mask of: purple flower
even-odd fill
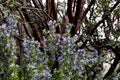
[[[72,46],[71,45],[71,43],[68,43],[68,47]]]
[[[6,20],[6,21],[9,25],[12,21],[12,20],[9,16]]]
[[[103,57],[100,56],[100,62],[101,64],[104,60]]]
[[[102,70],[102,68],[101,67],[97,67],[98,70]]]
[[[78,54],[76,54],[75,57],[76,60],[78,58]]]
[[[111,80],[118,80],[118,78],[114,78]]]
[[[90,59],[90,62],[95,63],[95,59]]]
[[[13,19],[9,17],[6,19],[6,21],[8,24],[9,25],[13,27],[16,27],[17,25],[17,20]]]
[[[6,24],[2,24],[0,27],[1,29],[5,29],[6,28]]]
[[[75,66],[77,62],[76,61],[75,59],[74,62]]]
[[[71,53],[71,51],[69,47],[67,50],[68,53]]]
[[[54,50],[55,46],[54,45],[50,45],[51,50],[53,48]]]
[[[58,57],[58,62],[61,63],[62,61],[63,56],[59,56],[61,57]]]
[[[61,44],[64,45],[66,44],[66,41],[61,41]]]
[[[98,71],[97,70],[96,66],[94,69],[94,72]]]
[[[75,65],[74,67],[73,65],[73,70],[78,70],[79,68],[79,67]]]
[[[17,22],[15,22],[12,24],[12,28],[13,26],[14,28],[17,26]]]
[[[83,54],[85,54],[86,53],[84,49],[78,49],[78,53]]]
[[[39,79],[43,76],[41,74],[38,74],[38,79]]]
[[[10,34],[10,26],[8,26],[7,30],[7,34]]]
[[[43,71],[45,72],[43,72],[45,76],[53,77],[52,76],[52,75],[49,71],[45,70]]]

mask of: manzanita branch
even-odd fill
[[[30,37],[28,38],[32,38],[32,36],[28,31],[28,25],[24,16],[20,8],[18,8],[18,11],[20,15],[23,20],[23,23],[25,31],[27,35],[28,36]]]
[[[106,79],[113,73],[117,66],[119,62],[119,58],[116,56],[113,63],[106,74],[105,73],[104,79]]]
[[[89,11],[90,11],[92,5],[96,3],[94,2],[97,0],[92,0],[89,4],[87,8],[84,12],[79,21],[78,26],[77,25],[75,31],[76,33],[79,28],[80,28],[81,24],[85,18],[88,12]]]
[[[74,18],[73,15],[72,7],[74,0],[68,0],[67,3],[68,1],[67,6],[67,13],[69,20],[70,23],[73,23]],[[82,0],[80,0],[80,1],[81,1]],[[79,5],[80,5],[80,4],[79,3]]]
[[[80,26],[78,25],[78,21],[81,17],[82,14],[83,16],[83,10],[84,0],[77,0],[77,3],[75,16],[73,23],[73,24],[70,34],[71,32],[71,36],[73,36],[77,33],[76,28],[76,27]]]

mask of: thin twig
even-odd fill
[[[18,8],[18,12],[19,12],[23,20],[24,26],[24,27],[26,34],[30,37],[28,38],[32,38],[31,34],[28,32],[28,25],[26,20],[23,14],[24,13],[22,13],[20,8]]]

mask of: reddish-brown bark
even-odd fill
[[[67,6],[67,13],[69,20],[70,23],[73,23],[74,19],[74,15],[72,14],[74,14],[72,8],[72,7],[74,0],[68,0],[67,3],[68,1]]]

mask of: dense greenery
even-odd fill
[[[119,38],[120,32],[120,11],[119,6],[120,0],[66,0],[61,2],[60,0],[54,1],[56,0],[48,0],[44,3],[40,0],[0,0],[0,80],[104,80],[102,79],[111,80],[120,80],[120,68],[119,64],[120,60],[120,36]]]

